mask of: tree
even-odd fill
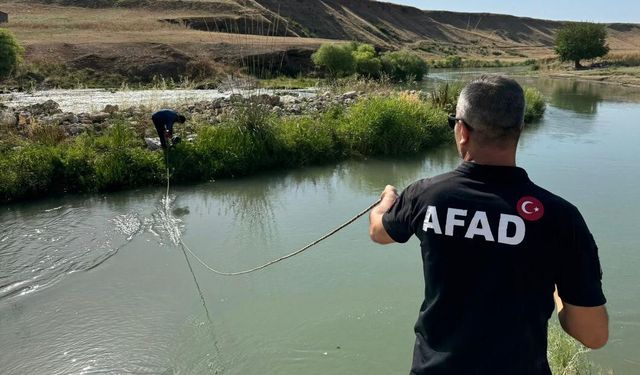
[[[410,78],[421,81],[428,71],[428,65],[423,59],[411,51],[405,50],[388,52],[382,56],[383,70],[394,79],[400,81],[405,81]]]
[[[373,46],[369,44],[360,44],[355,49],[352,54],[354,58],[356,72],[361,75],[369,77],[377,77],[380,75],[382,67],[382,63]]]
[[[23,47],[18,42],[12,33],[5,29],[0,29],[0,77],[6,77],[15,71],[21,61],[22,55],[24,51]]]
[[[555,43],[555,51],[558,55],[561,61],[573,61],[576,69],[583,68],[579,60],[586,59],[590,59],[603,56],[609,52],[609,48],[606,44],[606,39],[607,33],[605,25],[585,22],[572,22],[567,24],[557,32]]]
[[[445,66],[448,68],[461,68],[463,65],[463,61],[461,57],[457,55],[451,55],[446,57],[445,62]]]
[[[325,69],[333,77],[346,76],[355,73],[355,60],[353,56],[354,45],[350,44],[323,44],[312,56],[312,60],[317,68]]]

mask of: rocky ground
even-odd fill
[[[117,121],[123,121],[134,127],[144,127],[149,148],[156,148],[155,131],[151,125],[151,110],[144,106],[121,108],[116,105],[107,105],[101,111],[86,113],[63,112],[57,102],[50,100],[41,103],[15,108],[0,105],[0,128],[12,130],[22,135],[28,135],[34,127],[56,127],[68,138],[87,132],[100,133]],[[252,105],[278,116],[292,116],[322,112],[333,106],[349,106],[365,93],[353,91],[340,94],[335,94],[327,91],[313,96],[301,96],[294,92],[285,92],[275,95],[264,94],[247,97],[237,94],[208,101],[177,105],[175,109],[184,114],[191,123],[217,125],[233,115],[238,109],[248,105]]]

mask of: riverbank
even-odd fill
[[[210,101],[177,104],[176,108],[191,116],[186,126],[177,126],[177,132],[185,141],[172,148],[168,155],[172,182],[184,183],[243,176],[262,171],[334,162],[354,157],[385,156],[415,154],[443,144],[452,138],[447,123],[447,114],[455,105],[460,90],[444,85],[429,93],[417,91],[397,91],[366,82],[359,82],[359,91],[337,92],[328,91],[307,97],[296,94],[243,96],[238,94]],[[5,172],[0,177],[0,201],[4,202],[67,193],[110,191],[163,184],[165,176],[165,155],[157,149],[157,138],[149,120],[153,108],[106,106],[103,110],[92,113],[63,112],[54,101],[25,107],[2,109],[2,137],[0,141],[0,168]],[[527,122],[539,119],[544,113],[544,99],[537,90],[527,89]]]
[[[595,60],[590,65],[578,70],[574,69],[573,64],[562,63],[554,59],[543,59],[538,61],[532,65],[532,70],[526,73],[532,76],[545,78],[562,79],[591,82],[597,82],[614,85],[633,87],[640,87],[640,54],[636,53],[624,54],[619,54],[613,53],[601,58]]]
[[[237,177],[269,169],[293,167],[335,161],[354,156],[387,155],[414,153],[442,143],[450,136],[446,123],[446,112],[430,105],[413,96],[376,96],[362,99],[351,107],[333,106],[320,112],[295,115],[274,113],[266,104],[256,101],[237,103],[215,125],[201,120],[192,120],[188,140],[179,144],[168,153],[173,182],[180,183],[209,180],[225,177]],[[165,176],[164,153],[148,150],[143,135],[151,126],[118,117],[118,113],[113,113],[105,130],[100,130],[94,126],[77,136],[68,137],[60,134],[61,127],[33,124],[28,133],[21,137],[16,134],[4,138],[0,166],[4,172],[0,178],[0,200],[4,202],[68,192],[87,192],[110,191],[162,183]]]
[[[611,67],[607,68],[603,68],[583,70],[573,71],[562,71],[542,72],[539,76],[559,79],[571,79],[581,81],[599,82],[605,84],[635,87],[640,87],[640,67]]]

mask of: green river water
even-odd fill
[[[280,374],[408,374],[414,340],[413,327],[421,301],[423,282],[417,241],[384,247],[370,243],[365,218],[304,254],[252,275],[228,278],[210,273],[191,260],[202,298],[174,237],[179,236],[202,258],[219,269],[231,271],[249,268],[291,251],[327,232],[373,202],[387,183],[402,187],[419,178],[438,174],[456,167],[460,161],[452,144],[412,158],[356,161],[171,188],[171,216],[164,215],[163,188],[152,188],[105,195],[71,196],[0,207],[0,374]],[[640,172],[635,159],[640,138],[640,90],[570,81],[522,79],[523,83],[537,87],[546,95],[549,105],[544,120],[528,127],[521,141],[518,162],[536,182],[579,206],[599,245],[611,323],[611,342],[603,349],[589,354],[593,361],[616,374],[640,374],[640,236],[638,191]],[[469,78],[478,72],[454,73],[432,73],[432,80]]]

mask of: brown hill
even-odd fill
[[[42,0],[43,3],[96,8],[140,8],[190,14],[182,17],[167,17],[166,20],[182,21],[192,28],[209,31],[234,32],[245,34],[292,36],[363,41],[390,48],[395,48],[420,41],[477,45],[497,45],[503,47],[552,47],[555,31],[562,26],[562,22],[487,13],[466,13],[422,10],[413,7],[371,0]],[[628,24],[611,24],[610,29],[610,42],[614,48],[640,48],[637,44],[630,42],[640,36],[640,25]]]
[[[39,60],[56,61],[78,67],[87,67],[102,71],[139,75],[145,79],[152,75],[163,74],[174,77],[185,74],[188,64],[206,61],[223,67],[249,61],[251,56],[257,56],[259,65],[279,60],[285,64],[285,71],[293,73],[306,61],[313,50],[327,40],[356,40],[373,44],[382,49],[412,48],[429,58],[439,58],[455,54],[465,57],[493,59],[521,59],[552,55],[553,38],[562,22],[493,14],[463,13],[440,11],[426,11],[411,7],[369,0],[40,0],[0,0],[1,10],[9,12],[11,21],[8,26],[27,47],[27,58],[31,61]],[[608,42],[614,52],[628,53],[640,51],[640,24],[610,24]]]

